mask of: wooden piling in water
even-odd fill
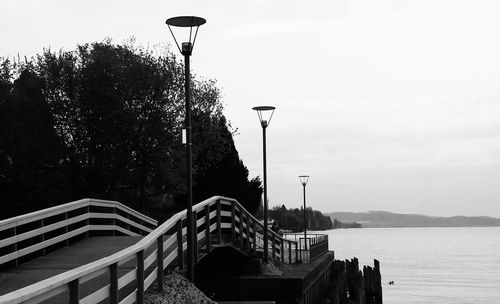
[[[361,272],[359,268],[359,263],[357,258],[343,261],[336,260],[332,263],[332,267],[330,284],[325,303],[340,304],[382,304],[382,293],[380,269],[380,265],[378,260],[374,260],[374,267],[364,266]]]

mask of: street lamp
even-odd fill
[[[303,186],[303,191],[304,217],[304,250],[307,250],[307,224],[306,205],[306,193],[305,188],[307,183],[310,176],[304,175],[300,175],[302,176],[299,176],[300,181]]]
[[[194,251],[193,253],[194,241],[193,232],[195,231],[193,225],[192,198],[192,149],[191,126],[191,105],[190,100],[191,96],[190,87],[190,56],[192,52],[197,35],[199,26],[205,24],[206,20],[202,18],[193,16],[180,16],[167,19],[166,23],[181,54],[184,55],[185,71],[185,111],[186,149],[187,159],[186,164],[187,172],[186,176],[187,184],[187,261],[187,276],[190,281],[194,283]],[[180,48],[171,26],[174,27],[185,28],[189,28],[189,38],[188,42],[182,42],[181,46]],[[191,41],[194,26],[196,30],[194,34],[194,39]]]
[[[264,199],[264,210],[263,214],[264,218],[264,227],[263,231],[264,243],[264,260],[267,264],[268,260],[268,212],[267,189],[267,177],[266,154],[266,129],[269,125],[275,109],[275,107],[271,106],[258,106],[251,109],[256,110],[262,127],[263,133],[263,177]]]

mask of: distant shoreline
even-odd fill
[[[372,211],[368,212],[357,213],[349,212],[340,212],[328,213],[333,222],[336,220],[345,223],[357,223],[361,225],[361,228],[424,228],[465,227],[500,227],[500,219],[491,217],[481,216],[470,217],[466,216],[441,217],[437,217],[415,214],[400,214],[383,211]],[[346,229],[351,227],[345,227]]]

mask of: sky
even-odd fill
[[[208,22],[200,28],[191,60],[192,72],[201,77],[217,80],[218,87],[222,90],[226,116],[238,131],[235,137],[236,147],[251,176],[262,176],[262,130],[253,106],[274,105],[276,110],[267,131],[268,205],[298,208],[303,204],[302,189],[298,175],[311,175],[306,191],[306,205],[323,212],[384,210],[401,213],[416,213],[437,216],[468,215],[500,216],[500,2],[493,0],[320,0],[301,1],[289,0],[138,1],[0,0],[0,56],[33,56],[46,48],[72,50],[79,44],[100,41],[108,37],[118,44],[134,36],[138,44],[154,47],[174,42],[165,24],[166,18],[182,15],[193,15],[205,18]]]

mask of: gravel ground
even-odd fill
[[[210,299],[185,278],[181,275],[174,272],[165,276],[164,288],[164,292],[158,293],[155,285],[145,295],[144,303],[147,304],[177,304],[175,303],[184,304],[199,304],[197,303],[206,304],[217,304],[216,302]]]

